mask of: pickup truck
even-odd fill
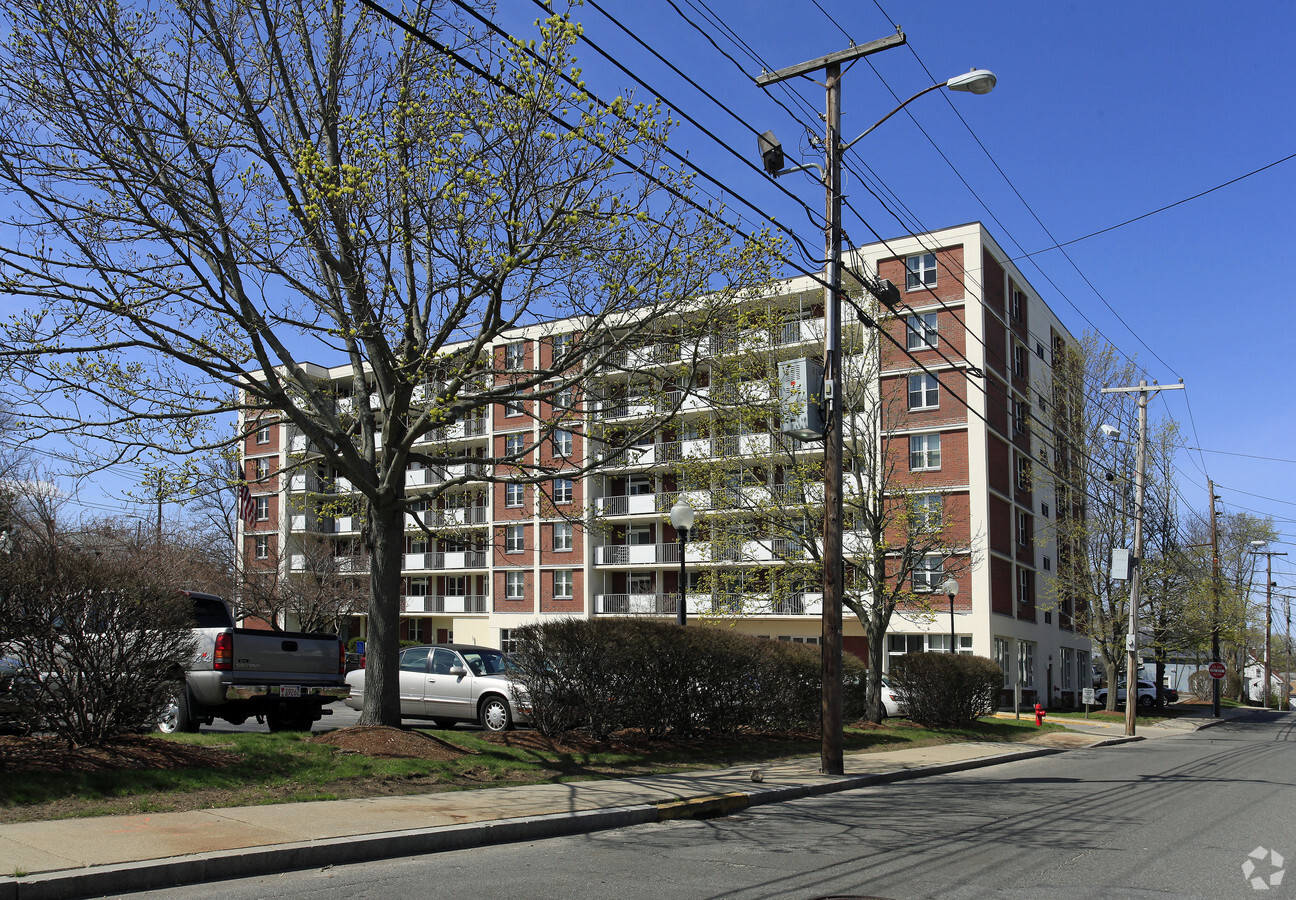
[[[350,688],[345,681],[345,646],[335,634],[281,632],[237,627],[225,602],[215,595],[185,591],[194,604],[196,650],[194,659],[183,670],[183,685],[160,715],[156,726],[164,733],[193,732],[219,718],[238,726],[251,717],[267,722],[271,731],[309,730],[313,723],[332,711],[323,709],[324,705],[349,696]]]

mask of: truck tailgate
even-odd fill
[[[289,677],[304,684],[340,681],[339,664],[339,643],[336,638],[317,634],[282,633],[253,629],[237,628],[233,633],[233,669],[238,681],[262,678]]]

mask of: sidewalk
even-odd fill
[[[844,776],[821,776],[817,757],[761,765],[757,782],[750,766],[600,781],[519,786],[472,791],[22,823],[0,825],[0,900],[83,897],[163,887],[602,830],[677,818],[699,818],[723,815],[745,807],[951,772],[962,771],[1076,749],[1184,733],[1213,722],[1192,718],[1141,727],[1139,737],[1130,739],[1106,729],[1075,728],[1075,720],[1056,720],[1071,732],[1045,734],[1022,744],[967,743],[846,755]]]

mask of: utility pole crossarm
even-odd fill
[[[838,65],[907,43],[906,36],[898,29],[896,34],[861,45],[832,53],[819,58],[781,69],[771,73],[763,73],[755,79],[757,85],[763,87],[795,77],[824,69],[832,65]]]

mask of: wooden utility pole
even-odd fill
[[[1141,571],[1145,484],[1147,429],[1147,409],[1151,392],[1169,389],[1183,389],[1184,385],[1149,385],[1142,379],[1137,387],[1102,388],[1102,393],[1138,393],[1138,439],[1136,455],[1136,489],[1132,557],[1133,568],[1130,584],[1128,627],[1126,643],[1127,651],[1125,735],[1132,736],[1136,734],[1136,712],[1138,704],[1138,635],[1137,624]]]
[[[1221,662],[1220,631],[1220,594],[1219,590],[1220,570],[1216,503],[1220,498],[1214,494],[1213,480],[1208,479],[1208,492],[1210,499],[1210,515],[1212,570],[1211,592],[1212,596],[1212,662]],[[1212,716],[1218,719],[1221,715],[1221,679],[1212,678]]]
[[[1257,556],[1262,555],[1266,557],[1266,602],[1265,625],[1264,668],[1264,681],[1262,689],[1262,707],[1267,709],[1272,676],[1270,647],[1272,626],[1272,557],[1278,555],[1286,556],[1287,552],[1271,551],[1262,551],[1258,550],[1251,551]],[[1252,543],[1262,546],[1266,541],[1257,541]]]

